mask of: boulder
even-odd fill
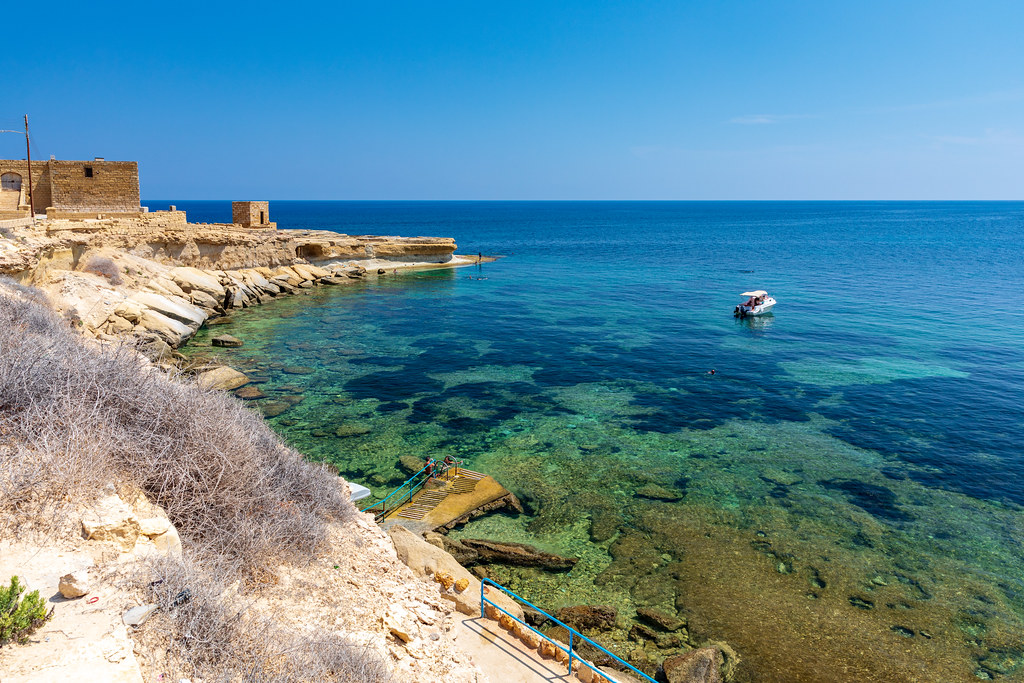
[[[197,384],[203,388],[229,390],[236,389],[248,383],[249,379],[244,374],[226,366],[216,368],[205,371],[197,375],[196,380]]]
[[[722,683],[721,666],[723,662],[723,658],[719,649],[715,647],[704,647],[664,659],[663,666],[668,683]]]
[[[225,334],[212,337],[211,342],[212,346],[219,347],[240,347],[244,345],[244,342],[240,339],[231,335]]]
[[[90,589],[89,569],[81,569],[65,575],[59,581],[58,589],[62,596],[66,598],[76,598],[86,595]]]
[[[172,555],[181,556],[183,551],[179,534],[174,526],[170,525],[164,533],[151,538],[156,550],[166,555]]]
[[[134,326],[130,321],[116,314],[112,314],[108,316],[106,329],[108,334],[120,334],[130,331]]]
[[[464,578],[466,588],[460,592],[442,591],[441,596],[454,602],[458,611],[468,615],[479,615],[481,607],[480,598],[481,588],[480,581],[475,578],[450,555],[402,526],[394,525],[388,529],[388,533],[395,546],[397,556],[419,576],[432,579],[436,574],[447,574],[455,579],[457,583]],[[487,598],[518,619],[523,620],[523,612],[519,605],[495,589],[488,587]]]
[[[206,320],[207,316],[203,310],[180,298],[171,299],[171,297],[145,291],[134,293],[130,298],[144,307],[154,310],[168,317],[178,321],[188,326],[196,329]]]
[[[462,544],[478,553],[480,562],[488,564],[494,563],[518,566],[537,567],[554,571],[562,571],[571,569],[578,562],[577,558],[565,557],[542,551],[526,544],[492,541],[484,539],[461,539]]]
[[[641,607],[636,610],[638,618],[664,631],[675,631],[681,628],[684,624],[683,620],[655,608]]]
[[[614,607],[599,605],[579,605],[559,609],[555,615],[558,620],[579,631],[592,630],[607,630],[614,627],[618,611]]]
[[[204,309],[216,310],[221,309],[222,301],[213,297],[213,296],[206,292],[199,290],[194,290],[188,295],[187,295],[193,304]]]
[[[194,329],[185,324],[153,310],[145,310],[142,314],[139,324],[140,327],[157,335],[169,345],[176,348],[193,335]]]
[[[81,521],[84,537],[88,540],[108,541],[116,544],[123,550],[128,551],[134,548],[141,531],[139,521],[131,508],[115,494],[103,497],[84,514]]]
[[[123,318],[134,324],[140,321],[142,314],[145,309],[140,303],[131,299],[125,299],[116,306],[113,313]]]
[[[225,289],[220,283],[217,277],[209,273],[196,268],[188,267],[177,267],[170,270],[170,277],[184,292],[189,293],[194,290],[199,290],[205,292],[218,300],[223,300],[225,293]]]

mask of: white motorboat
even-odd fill
[[[749,298],[746,301],[736,306],[734,310],[734,316],[741,318],[752,316],[759,316],[770,312],[776,304],[776,300],[772,297],[764,290],[756,290],[742,293],[741,296]]]

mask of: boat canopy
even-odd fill
[[[739,296],[744,296],[748,297],[752,296],[757,297],[763,297],[767,296],[767,292],[764,290],[754,290],[756,291],[744,292]]]

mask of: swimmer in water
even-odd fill
[[[716,374],[716,370],[714,369],[712,369],[708,371],[707,374],[711,375],[715,375]]]

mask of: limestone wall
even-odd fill
[[[49,166],[52,197],[50,205],[57,209],[72,211],[107,212],[140,212],[140,194],[137,162],[105,161],[72,161],[52,160],[47,162]]]
[[[32,163],[32,191],[36,212],[41,213],[52,203],[50,170],[48,161],[34,161]],[[24,160],[0,160],[0,175],[7,173],[15,173],[21,176],[23,189],[26,191],[25,200],[27,204],[28,176],[28,163]]]

